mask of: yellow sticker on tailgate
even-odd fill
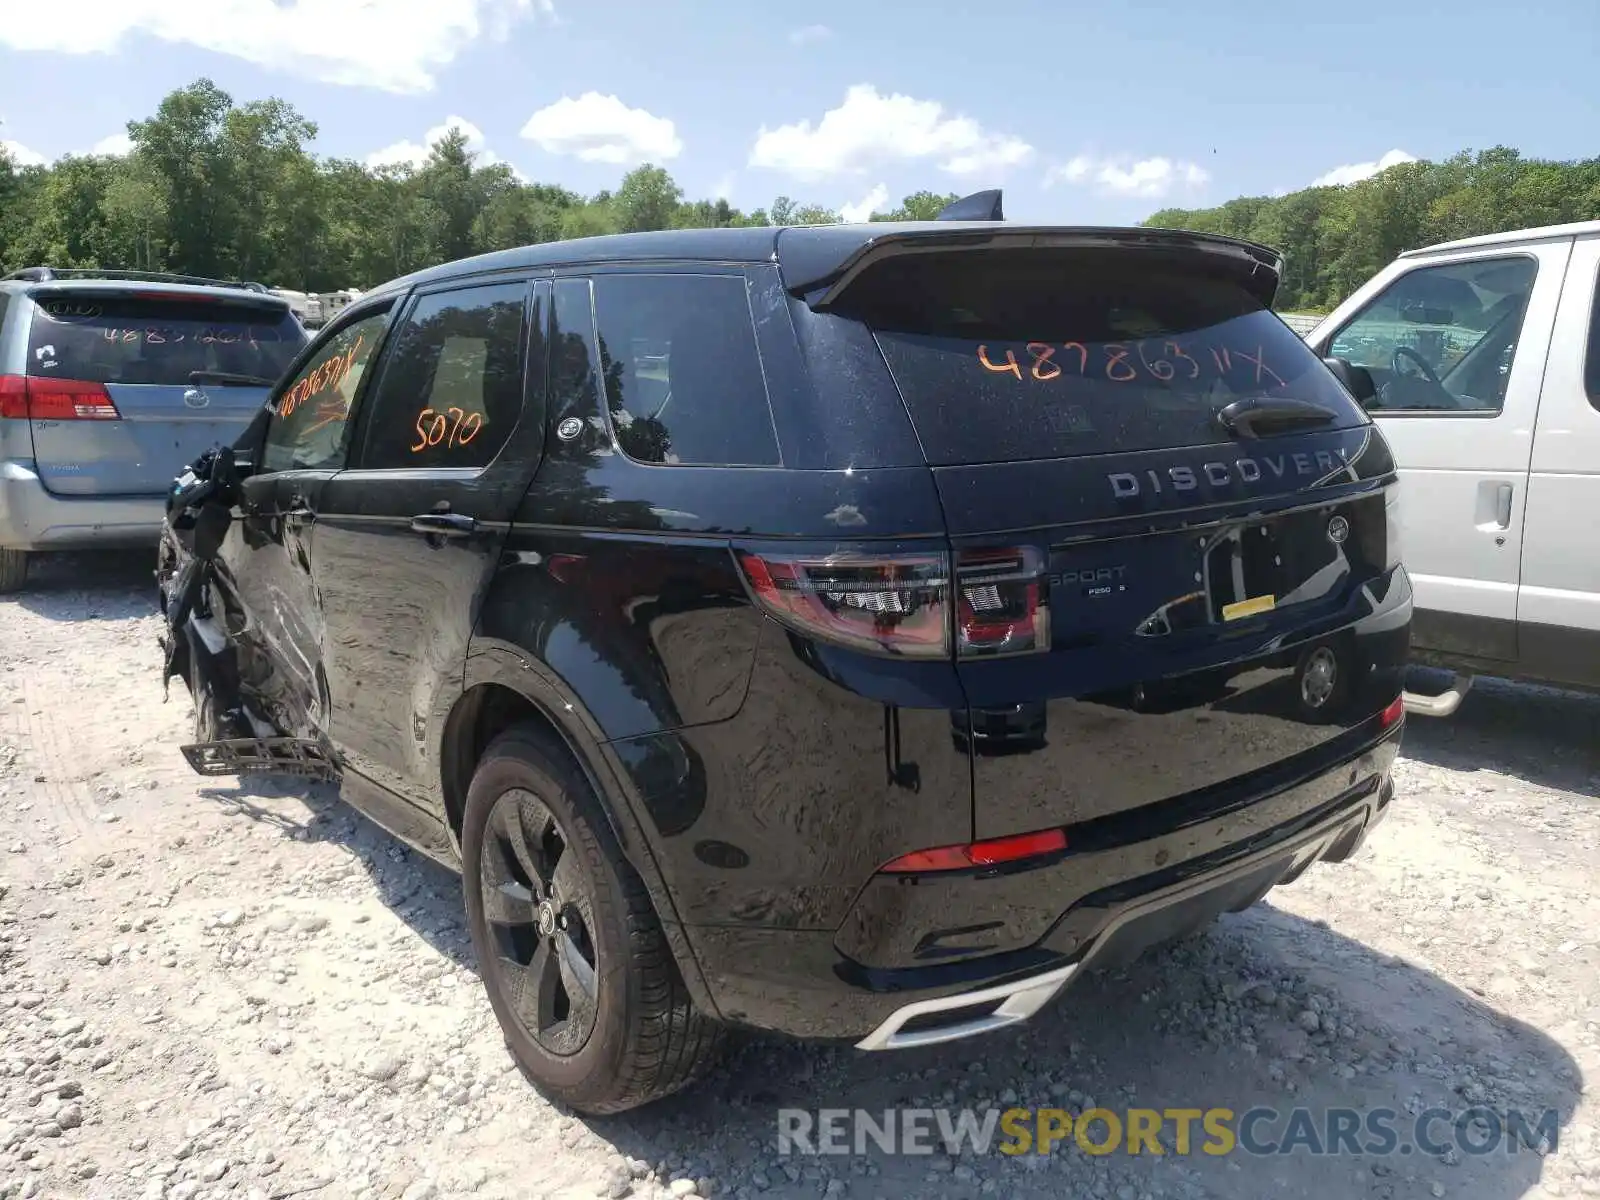
[[[1275,596],[1269,594],[1243,600],[1224,606],[1221,613],[1225,622],[1244,618],[1273,610],[1275,606]]]

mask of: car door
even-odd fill
[[[1596,513],[1600,511],[1600,237],[1588,237],[1575,242],[1556,321],[1532,451],[1518,614],[1519,653],[1526,669],[1538,677],[1590,686],[1600,685],[1600,554],[1596,548]]]
[[[1378,393],[1367,405],[1391,447],[1400,469],[1404,555],[1416,592],[1415,647],[1486,661],[1512,662],[1517,656],[1517,603],[1533,434],[1552,327],[1571,244],[1568,238],[1509,247],[1487,248],[1397,262],[1335,311],[1309,339],[1320,354],[1343,359],[1370,372]]]
[[[348,468],[330,480],[319,495],[312,565],[324,623],[322,652],[331,709],[330,735],[350,786],[352,773],[437,815],[440,779],[435,757],[444,717],[460,691],[466,651],[479,602],[496,568],[510,519],[537,466],[543,443],[543,328],[547,284],[501,277],[422,291],[398,317],[390,347],[359,422],[359,447]]]
[[[322,621],[310,571],[315,508],[322,489],[344,464],[348,451],[349,413],[389,320],[387,304],[356,311],[324,333],[270,399],[258,463],[251,463],[239,515],[223,549],[229,631],[241,651],[240,680],[261,714],[290,736],[317,738],[325,731],[324,688],[320,667]]]

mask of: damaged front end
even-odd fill
[[[174,677],[182,679],[190,692],[195,712],[194,740],[180,749],[195,772],[208,776],[275,774],[336,780],[339,772],[319,742],[284,736],[250,712],[243,699],[237,647],[229,635],[222,610],[217,562],[242,495],[233,449],[219,446],[201,457],[173,482],[158,552],[156,579],[164,627],[161,637],[164,698]]]

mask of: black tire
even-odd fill
[[[18,591],[24,586],[27,579],[29,556],[26,551],[14,549],[0,549],[0,594],[8,594]]]
[[[196,663],[191,663],[188,682],[194,709],[194,743],[200,744],[216,741],[227,736],[225,717],[212,688],[208,686]],[[174,635],[181,638],[186,635],[181,631]]]
[[[580,1112],[597,1116],[635,1108],[684,1088],[712,1062],[721,1039],[721,1027],[697,1011],[690,1000],[643,882],[624,858],[593,792],[563,746],[542,730],[523,726],[497,737],[478,763],[468,793],[462,833],[463,879],[468,924],[488,996],[514,1060],[537,1089]],[[587,971],[573,996],[565,969],[559,971],[561,986],[528,988],[536,967],[521,968],[513,959],[543,953],[544,976],[569,964],[576,938],[587,949]],[[525,871],[528,894],[547,901],[529,906],[525,923],[518,915],[524,898],[504,873],[518,871],[512,860],[537,868]],[[567,994],[566,1016],[535,1031],[517,1009],[518,1002],[542,1014],[560,1012],[559,996]],[[491,929],[484,896],[492,890],[502,919]],[[529,834],[529,821],[540,822],[551,817],[554,826]],[[523,839],[523,858],[511,854],[507,840]],[[581,995],[584,982],[593,990],[593,1012]],[[552,882],[543,888],[537,879],[547,874]]]

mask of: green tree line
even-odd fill
[[[625,174],[616,189],[585,197],[558,185],[524,182],[504,163],[482,163],[458,129],[434,144],[423,164],[373,168],[353,160],[319,157],[311,151],[318,126],[277,97],[240,104],[211,81],[202,79],[165,97],[154,115],[126,126],[134,149],[126,156],[69,156],[50,165],[18,169],[0,152],[0,263],[8,270],[31,266],[145,270],[251,280],[307,291],[365,288],[428,265],[511,246],[597,234],[677,228],[818,224],[840,220],[835,211],[780,196],[767,208],[745,213],[723,200],[688,200],[666,169],[647,163]],[[929,219],[956,196],[918,192],[876,220]]]
[[[1307,188],[1281,197],[1240,198],[1206,210],[1166,209],[1151,216],[1145,225],[1231,235],[1271,246],[1285,255],[1285,272],[1276,306],[1285,311],[1328,311],[1402,251],[1451,240],[1509,230],[1600,218],[1600,158],[1566,162],[1525,158],[1512,148],[1497,147],[1479,152],[1465,151],[1442,162],[1419,161],[1396,165],[1356,184]]]

